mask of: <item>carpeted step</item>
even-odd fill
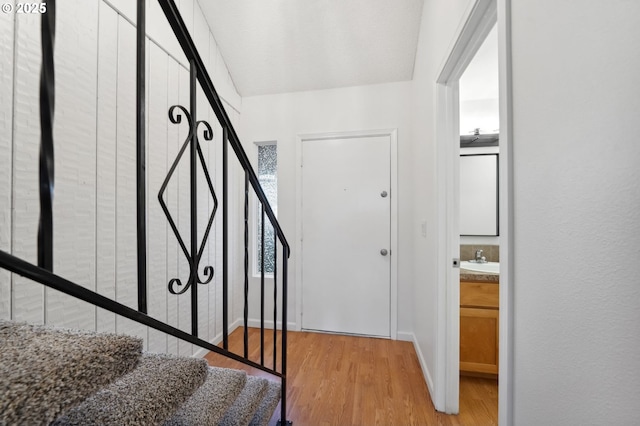
[[[130,373],[108,385],[56,420],[53,425],[157,425],[163,422],[183,404],[206,379],[208,371],[206,360],[155,354],[143,354],[138,367]]]
[[[268,381],[266,392],[257,410],[250,423],[250,426],[267,426],[281,398],[281,383],[273,381]]]
[[[220,426],[245,426],[250,422],[264,397],[267,390],[268,380],[253,376],[247,376],[247,380],[243,389],[234,402],[229,408],[220,422]]]
[[[244,388],[247,377],[246,373],[238,370],[209,367],[208,375],[205,382],[170,419],[165,422],[163,426],[212,426],[217,425],[233,402]]]
[[[135,368],[141,355],[142,341],[134,337],[74,330],[0,320],[0,425],[29,424],[48,424],[64,412],[75,406],[102,387]]]

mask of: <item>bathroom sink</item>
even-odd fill
[[[460,264],[460,268],[465,270],[483,273],[490,273],[499,274],[499,262],[493,262],[477,263],[470,261],[461,261]]]

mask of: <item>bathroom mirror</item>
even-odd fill
[[[471,154],[460,156],[460,236],[499,236],[498,204],[498,154]]]

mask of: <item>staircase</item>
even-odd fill
[[[157,194],[157,198],[189,269],[182,277],[170,277],[166,290],[177,297],[189,292],[191,325],[189,332],[149,315],[147,260],[147,207],[152,197],[147,197],[146,130],[146,0],[137,0],[136,45],[136,210],[136,233],[128,236],[137,248],[137,309],[92,290],[90,285],[74,282],[54,272],[54,165],[72,170],[75,164],[57,164],[54,155],[54,122],[55,100],[54,43],[56,30],[56,0],[44,0],[47,12],[41,15],[40,129],[39,183],[40,217],[37,226],[37,264],[0,249],[0,268],[124,318],[247,365],[276,377],[278,383],[247,376],[244,372],[208,367],[204,360],[142,352],[142,341],[133,337],[58,329],[0,320],[0,426],[42,424],[67,425],[218,425],[265,425],[280,402],[280,424],[292,424],[286,420],[288,261],[291,249],[264,192],[174,0],[157,0],[189,64],[189,108],[179,105],[170,106],[168,119],[174,124],[187,123],[188,133]],[[249,205],[250,195],[261,215],[260,320],[260,361],[251,360],[248,355],[249,293]],[[221,286],[222,348],[206,340],[199,334],[198,287],[210,283]],[[182,228],[178,226],[166,201],[165,191],[181,160],[189,158],[189,218]],[[221,182],[213,183],[201,145],[213,141],[212,125],[197,116],[199,86],[222,131]],[[229,351],[230,283],[240,283],[244,280],[244,352],[239,354]],[[217,213],[218,197],[221,193],[222,209],[221,267],[216,272],[203,255]],[[267,319],[265,272],[265,226],[272,226],[273,236],[273,316]],[[233,275],[229,254],[233,238],[238,243],[242,235],[244,250],[244,277]],[[204,221],[198,221],[198,176],[205,176],[207,196],[213,201],[213,209]],[[233,217],[227,209],[234,194],[244,197],[244,218]],[[236,184],[230,159],[244,172],[244,188]],[[265,358],[265,334],[273,332],[272,361]],[[245,232],[229,232],[242,221]],[[222,279],[212,283],[214,274]]]
[[[189,425],[267,425],[280,399],[281,383],[251,376],[238,370],[209,367],[206,360],[142,352],[142,339],[129,336],[55,328],[0,320],[0,425],[144,425],[184,426]]]

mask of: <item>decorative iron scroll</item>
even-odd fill
[[[172,278],[168,284],[169,292],[177,295],[185,293],[194,283],[207,284],[211,282],[214,276],[214,267],[205,265],[204,270],[205,280],[199,276],[198,269],[218,206],[218,201],[200,145],[197,130],[201,124],[205,126],[203,134],[204,139],[208,141],[213,140],[213,131],[209,123],[205,121],[196,121],[182,105],[174,105],[169,110],[169,120],[176,125],[182,122],[182,113],[186,117],[189,127],[189,133],[170,169],[158,193],[158,199],[162,209],[183,252],[189,263],[190,271],[188,280],[185,284],[178,278]],[[185,152],[191,144],[196,144],[197,153],[210,192],[214,203],[203,238],[196,253],[190,253],[186,246],[174,220],[171,215],[163,197],[169,182]],[[197,226],[196,219],[191,217],[191,227]],[[193,175],[197,172],[193,169],[189,172]]]

